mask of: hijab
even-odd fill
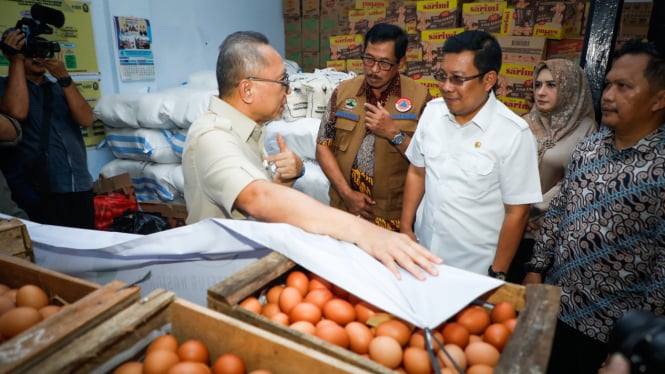
[[[587,117],[595,121],[595,117],[591,94],[585,72],[582,68],[570,60],[564,59],[549,59],[538,63],[535,67],[533,75],[533,82],[535,82],[538,75],[545,68],[549,69],[557,86],[557,96],[555,105],[549,113],[541,112],[535,104],[525,118],[538,142],[538,152],[539,162],[546,150],[554,146],[557,142],[575,129]]]

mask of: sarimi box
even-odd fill
[[[464,3],[462,6],[462,18],[463,22],[462,26],[467,30],[480,30],[496,34],[501,32],[502,21],[504,16],[506,4],[505,2],[474,2],[470,3]]]
[[[459,27],[457,18],[459,14],[457,0],[432,0],[430,1],[418,1],[416,7],[417,20],[416,29],[419,31],[434,29],[445,29]]]
[[[528,99],[533,97],[533,77],[534,65],[502,64],[499,76],[498,88],[496,92],[497,97],[506,97],[513,98]]]
[[[346,35],[330,36],[330,60],[337,60],[360,59],[363,51],[364,36],[360,34],[350,34]]]

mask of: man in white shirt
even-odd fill
[[[406,152],[411,164],[407,175],[403,208],[401,231],[417,239],[427,248],[446,259],[446,264],[467,270],[504,279],[522,236],[528,217],[530,204],[542,201],[537,162],[537,145],[527,123],[496,99],[493,92],[501,64],[501,49],[496,39],[486,32],[474,30],[464,32],[447,40],[443,48],[442,70],[435,72],[443,97],[429,102],[420,120],[413,138]],[[413,228],[417,209],[422,200],[422,215]]]

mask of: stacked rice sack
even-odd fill
[[[201,71],[190,76],[185,84],[179,87],[147,94],[119,94],[101,97],[94,110],[97,118],[105,123],[107,133],[106,142],[116,158],[103,167],[101,172],[106,178],[129,172],[136,190],[137,201],[155,201],[184,203],[184,181],[181,162],[187,131],[190,125],[207,111],[210,97],[218,94],[215,71]],[[333,90],[341,81],[352,78],[355,74],[340,73],[331,69],[317,70],[313,73],[301,73],[296,65],[287,63],[287,71],[290,76],[292,90],[287,99],[287,106],[282,119],[270,122],[266,127],[265,146],[267,154],[271,155],[280,152],[276,139],[278,133],[283,136],[287,145],[303,159],[306,171],[304,176],[298,179],[293,187],[327,204],[329,183],[318,164],[315,154],[316,140],[320,122]]]

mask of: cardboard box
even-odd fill
[[[472,3],[466,3],[462,5],[462,26],[467,30],[480,30],[495,34],[501,32],[502,21],[504,16],[504,11],[506,6],[506,2],[474,2]]]
[[[138,302],[134,303],[77,339],[57,353],[46,358],[38,365],[45,370],[39,373],[92,372],[111,372],[114,368],[127,361],[140,358],[148,344],[156,337],[165,333],[171,333],[177,339],[179,344],[191,339],[199,340],[208,348],[212,362],[225,353],[235,353],[244,360],[248,372],[259,369],[265,369],[277,373],[309,374],[322,373],[340,373],[363,372],[345,362],[325,355],[315,350],[228,316],[197,305],[177,297],[171,292],[159,289],[154,291]]]
[[[355,0],[355,8],[358,9],[363,9],[382,8],[386,8],[391,5],[394,1],[388,0]]]
[[[423,70],[421,71],[422,75],[432,75],[434,71],[440,70],[441,57],[443,56],[442,47],[448,39],[463,32],[465,28],[455,28],[451,29],[447,29],[425,30],[421,32],[422,60],[425,64]],[[413,75],[412,70],[410,75]]]
[[[584,38],[577,38],[573,39],[548,40],[547,47],[546,59],[559,58],[568,59],[575,62],[576,64],[580,64],[580,62],[584,45]]]
[[[439,87],[439,82],[431,76],[423,76],[422,78],[415,80],[419,83],[427,87],[429,92],[433,99],[434,98],[438,98],[443,96]]]
[[[283,0],[283,15],[286,17],[300,17],[301,15],[301,1],[299,0]]]
[[[330,36],[330,60],[360,59],[363,52],[364,36],[359,34],[351,34],[347,35]]]
[[[318,52],[320,48],[319,47],[319,21],[318,17],[311,16],[307,16],[302,18],[302,31],[301,46],[303,52]]]
[[[115,192],[124,194],[130,201],[136,201],[136,197],[134,187],[129,173],[123,173],[110,177],[106,177],[101,173],[93,185],[93,192],[96,194],[105,194]]]
[[[427,1],[418,1],[416,6],[417,14],[417,20],[416,29],[419,31],[434,29],[446,29],[458,27],[458,20],[457,20],[459,13],[457,0],[431,0]]]
[[[545,38],[520,36],[497,36],[496,38],[500,45],[502,50],[502,64],[521,64],[534,65],[545,57],[547,41]]]
[[[302,62],[301,67],[304,72],[312,72],[316,69],[320,67],[320,60],[318,51],[302,51]]]
[[[571,33],[573,27],[574,17],[574,4],[564,1],[537,1],[535,8],[535,21],[533,35],[537,37],[543,37],[553,39],[560,39]]]
[[[651,12],[653,7],[653,2],[648,0],[624,0],[623,7],[621,13],[619,36],[621,38],[625,38],[644,37],[648,34],[651,16]]]
[[[385,22],[386,16],[386,8],[369,8],[365,9],[358,9],[350,10],[348,14],[349,29],[351,34],[358,34],[365,35],[375,24]]]
[[[529,99],[520,98],[516,97],[509,97],[501,96],[496,98],[502,102],[515,113],[520,116],[522,116],[530,111],[533,104]]]
[[[533,98],[533,77],[534,65],[506,64],[502,64],[498,79],[498,87],[496,91],[496,97],[503,97],[527,99]]]
[[[34,370],[44,358],[52,354],[59,354],[62,348],[79,336],[139,299],[139,289],[135,287],[120,289],[127,284],[118,280],[102,286],[43,268],[21,259],[0,255],[0,282],[14,289],[26,284],[33,284],[45,290],[52,303],[65,305],[59,312],[8,340],[0,344],[0,372],[20,373],[25,372],[47,372],[42,370]]]
[[[357,74],[358,75],[364,74],[364,67],[363,63],[361,59],[348,59],[347,61],[346,59],[346,64],[347,72],[353,72]]]
[[[276,251],[208,290],[208,307],[286,338],[356,366],[360,370],[382,373],[394,373],[394,372],[364,357],[310,335],[305,334],[274,322],[238,306],[240,302],[249,296],[257,296],[274,285],[283,283],[290,270],[299,269],[296,264]],[[509,301],[519,312],[518,323],[501,356],[494,374],[520,372],[520,368],[529,368],[536,372],[542,372],[546,370],[558,313],[560,298],[560,288],[544,285],[531,285],[527,287],[507,283],[481,297],[489,303],[496,303],[500,301]]]
[[[20,219],[12,219],[8,220],[4,219],[0,219],[0,253],[25,260],[35,263],[34,253],[32,247],[32,243],[25,224]]]
[[[331,68],[339,72],[346,72],[346,60],[329,60],[325,63],[327,68]]]
[[[301,13],[302,17],[314,17],[318,18],[320,14],[320,4],[319,0],[301,0]]]
[[[531,7],[526,8],[505,8],[502,20],[501,28],[498,35],[530,36],[532,36],[535,22],[535,8]]]
[[[173,203],[169,203],[145,201],[139,204],[139,209],[144,212],[149,213],[157,213],[167,220],[171,228],[179,227],[186,225],[185,221],[187,217],[187,210],[186,205]]]

